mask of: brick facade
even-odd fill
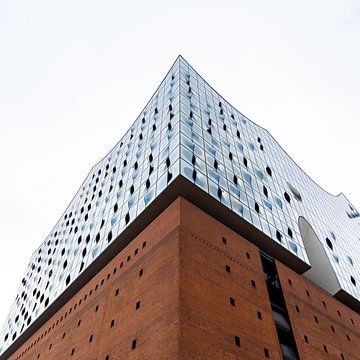
[[[184,199],[178,198],[90,281],[10,357],[15,360],[24,359],[95,359],[99,360],[122,359],[282,359],[258,248]],[[340,354],[346,359],[357,359],[360,342],[358,330],[360,323],[359,316],[303,278],[277,262],[278,270],[301,359],[341,359]],[[305,343],[303,335],[307,335],[309,343]],[[319,323],[314,322],[314,315],[318,318]],[[325,343],[328,353],[322,347]]]

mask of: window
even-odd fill
[[[90,335],[89,339],[89,343],[91,343],[93,339],[93,335]]]
[[[308,341],[308,337],[305,335],[304,334],[304,339],[306,343],[310,342]]]
[[[230,297],[229,301],[230,299],[230,305],[235,306],[235,299],[231,297]]]
[[[111,322],[110,326],[111,328],[114,327],[115,322],[114,318]]]
[[[286,192],[284,192],[284,197],[289,204],[291,201],[290,195]]]
[[[143,274],[143,270],[142,268],[139,272],[139,276],[140,278]]]
[[[255,280],[251,280],[251,285],[254,287],[256,287],[256,283]]]
[[[81,320],[79,320],[77,326],[79,327],[81,323]]]
[[[75,349],[74,347],[71,352],[71,356],[74,355]]]
[[[295,306],[297,312],[300,313],[300,310],[298,305]]]
[[[236,346],[240,347],[240,337],[239,336],[235,336],[234,338],[235,344]]]
[[[331,325],[331,329],[333,333],[335,333],[335,329],[333,325]]]
[[[230,273],[231,271],[230,266],[228,265],[225,266],[226,272]]]
[[[140,301],[137,301],[136,306],[136,310],[140,308]]]
[[[266,348],[264,348],[264,355],[266,358],[270,358],[269,350]]]
[[[326,243],[328,247],[332,250],[333,250],[333,246],[331,241],[327,238],[326,239]]]
[[[120,288],[116,289],[115,294],[115,296],[118,296],[119,294],[119,289]]]
[[[319,323],[317,316],[314,316],[314,319],[316,323]]]
[[[324,350],[327,354],[328,352],[326,345],[323,345]]]
[[[291,279],[288,279],[288,282],[291,287],[292,285],[292,283]]]
[[[66,335],[66,332],[64,332],[62,338],[64,339]]]
[[[246,256],[249,260],[250,258],[250,253],[246,252]]]
[[[262,320],[262,313],[259,311],[257,311],[257,316],[259,320]]]
[[[99,308],[99,305],[97,305],[95,309],[95,312],[97,312]]]
[[[222,242],[225,244],[227,244],[227,239],[223,237],[222,238]]]
[[[132,350],[134,350],[136,348],[137,344],[137,339],[134,339],[132,342]]]
[[[147,241],[143,242],[142,247],[143,248],[147,247],[146,246],[146,242]]]

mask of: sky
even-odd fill
[[[70,202],[91,168],[114,146],[139,114],[179,54],[183,56],[227,101],[257,124],[267,129],[295,161],[321,186],[334,195],[343,192],[356,208],[360,209],[359,164],[360,102],[360,2],[356,0],[293,0],[214,1],[210,0],[153,1],[88,0],[12,0],[0,2],[0,269],[0,327],[4,321],[15,295],[32,252],[41,244]]]

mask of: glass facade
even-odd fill
[[[359,284],[360,276],[359,214],[342,194],[334,196],[326,192],[309,178],[285,152],[266,130],[255,124],[229,104],[199,76],[183,58],[179,57],[174,64],[142,112],[125,135],[103,160],[94,166],[65,212],[43,243],[32,255],[17,294],[2,331],[0,353],[8,348],[46,309],[104,250],[177,176],[181,175],[203,190],[306,263],[310,263],[299,229],[299,216],[304,217],[312,226],[321,242],[334,270],[340,287],[355,298],[360,300]]]

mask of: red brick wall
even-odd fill
[[[360,359],[360,316],[338,301],[326,292],[304,277],[297,274],[277,261],[277,266],[278,272],[293,330],[299,351],[301,355],[301,359],[342,359],[341,354],[345,360],[353,359]],[[326,347],[327,352],[325,351],[324,344]],[[308,337],[306,341],[304,336]]]
[[[214,219],[199,210],[194,206],[188,203],[182,207],[181,219],[180,254],[180,359],[266,359],[264,349],[268,350],[271,359],[281,359],[275,330],[258,250],[255,246]],[[235,346],[234,336],[240,336],[240,347]],[[230,305],[230,296],[235,300],[235,306]],[[230,266],[230,274],[226,270],[226,265]],[[260,311],[262,320],[257,317]],[[224,245],[223,238],[227,241]]]
[[[273,320],[258,249],[252,244],[182,198],[179,198],[143,231],[24,344],[13,355],[11,359],[78,359],[228,359],[282,359]],[[347,359],[355,359],[360,345],[358,334],[360,320],[358,316],[307,281],[284,266],[277,263],[297,341],[303,359],[340,359],[341,351]],[[314,313],[318,317],[319,325],[312,320]],[[304,333],[308,335],[309,345],[304,342]],[[327,344],[328,354],[324,353],[323,344]],[[330,323],[335,327],[335,333],[331,333]],[[301,314],[297,313],[295,305],[300,307]],[[136,347],[132,350],[132,344],[136,338]],[[239,338],[240,346],[236,344],[235,337]],[[305,293],[306,288],[310,293],[310,299]],[[140,300],[140,307],[136,310],[136,305]],[[336,311],[341,311],[341,319]],[[293,285],[287,282],[290,277]]]
[[[174,203],[139,235],[43,326],[21,347],[13,355],[11,359],[52,359],[105,359],[108,354],[110,359],[154,359],[171,358],[177,352],[178,324],[178,265],[179,261],[178,228],[180,220],[179,211],[179,201]],[[131,351],[133,339],[137,340],[136,349]],[[140,308],[136,310],[136,302],[140,300]],[[138,275],[143,268],[143,276]],[[92,342],[88,342],[92,334]],[[113,319],[114,326],[110,327]],[[74,355],[70,354],[74,348]],[[118,288],[119,294],[115,295]]]

